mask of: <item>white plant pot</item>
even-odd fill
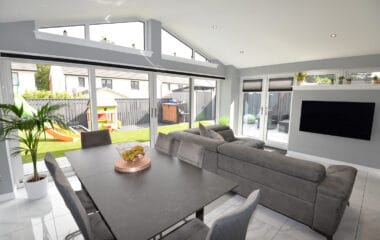
[[[24,184],[27,194],[27,195],[30,200],[34,200],[38,199],[43,198],[47,195],[48,183],[48,179],[46,175],[40,174],[40,177],[44,177],[43,179],[36,182],[28,182],[32,177],[25,179]]]

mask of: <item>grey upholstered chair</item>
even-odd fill
[[[166,154],[170,155],[172,152],[172,137],[169,136],[165,134],[161,133],[159,133],[155,144],[155,149],[160,152]]]
[[[54,181],[58,190],[62,196],[66,204],[78,226],[80,230],[72,233],[66,236],[65,239],[70,239],[82,233],[84,239],[95,240],[100,239],[98,240],[114,239],[111,233],[102,219],[99,213],[95,213],[88,215],[86,211],[78,197],[75,193],[67,179],[59,169],[54,164],[55,160],[51,154],[47,153],[45,158],[49,171],[51,171]]]
[[[202,222],[197,218],[192,220],[173,232],[164,237],[165,240],[181,240],[185,239],[202,240],[245,240],[248,224],[253,212],[258,204],[260,192],[257,190],[250,194],[244,204],[240,207],[232,212],[225,215],[217,219],[213,224],[210,229]]]
[[[59,166],[58,165],[56,160],[52,155],[51,153],[47,153],[45,156],[45,163],[52,177],[55,182],[58,180],[65,183],[65,184],[69,184],[69,183],[63,172]],[[75,191],[75,193],[84,207],[87,213],[93,213],[97,211],[97,209],[89,196],[86,191],[82,190],[78,190],[80,191]]]
[[[178,159],[186,162],[201,168],[203,163],[203,161],[204,151],[203,146],[190,142],[185,141],[181,141],[181,142],[178,148],[177,155]]]
[[[81,132],[81,141],[82,147],[83,149],[88,148],[112,144],[112,143],[109,130],[107,129],[103,130],[99,130],[87,132]]]

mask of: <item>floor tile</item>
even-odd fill
[[[258,239],[265,240],[269,240],[273,239],[279,230],[279,228],[274,227],[271,225],[265,223],[255,218],[252,218],[248,227],[246,238],[248,240],[254,240]]]

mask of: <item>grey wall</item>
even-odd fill
[[[295,90],[293,93],[293,100],[291,116],[291,120],[288,150],[317,156],[340,161],[372,167],[380,169],[380,90]],[[300,117],[300,113],[302,100],[346,101],[369,102],[376,102],[375,115],[374,117],[371,141],[360,140],[312,133],[299,131]],[[358,116],[357,121],[360,125],[360,116]]]
[[[166,60],[161,59],[161,52],[156,52],[161,50],[161,26],[160,22],[151,19],[147,24],[146,34],[149,39],[146,39],[146,45],[148,49],[155,51],[152,57],[146,57],[141,55],[133,54],[77,45],[50,41],[36,39],[34,34],[35,26],[34,21],[29,21],[9,23],[0,23],[0,50],[6,52],[11,52],[35,55],[51,56],[72,59],[80,59],[89,61],[114,63],[122,65],[145,67],[168,70],[180,71],[188,73],[193,73],[224,77],[225,72],[223,63],[216,68],[199,65]]]
[[[219,113],[220,117],[230,117],[230,127],[236,131],[237,129],[237,124],[239,105],[240,77],[238,69],[231,65],[226,66],[226,79],[222,81],[220,85],[221,90],[220,91],[220,106]]]
[[[0,176],[1,174],[0,181],[0,195],[9,193],[13,192],[13,185],[11,173],[11,167],[9,163],[8,158],[9,154],[8,149],[6,142],[2,141],[1,143],[0,141]]]
[[[274,65],[257,67],[247,68],[240,69],[240,74],[242,77],[247,76],[259,75],[264,74],[289,73],[312,70],[327,69],[338,69],[357,68],[376,67],[380,67],[380,53],[375,55],[371,55],[350,57],[327,59],[310,61],[291,63]]]

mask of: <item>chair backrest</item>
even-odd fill
[[[185,141],[181,141],[181,142],[178,148],[177,155],[178,159],[182,161],[184,161],[193,165],[201,168],[203,164],[204,150],[202,145],[197,144],[190,142]]]
[[[87,132],[81,132],[81,141],[82,147],[83,149],[88,148],[112,144],[112,143],[109,130],[107,129],[103,130],[99,130]]]
[[[65,178],[63,171],[59,167],[55,159],[51,154],[52,153],[47,153],[45,157],[45,163],[48,169],[52,176],[58,190],[62,196],[64,200],[66,205],[69,209],[79,228],[82,234],[85,239],[93,239],[90,222],[87,214],[84,208],[79,199],[75,193],[66,177]]]
[[[259,200],[260,192],[258,189],[250,194],[244,204],[240,207],[232,212],[225,215],[217,219],[213,224],[206,238],[208,240],[227,240],[231,239],[238,240],[245,240],[246,236],[247,229],[251,216],[257,205]]]
[[[162,153],[170,155],[172,152],[172,146],[173,138],[168,135],[161,133],[159,133],[155,144],[155,149]]]

